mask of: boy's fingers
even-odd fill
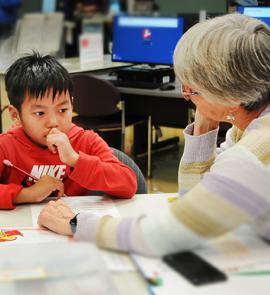
[[[50,134],[56,134],[63,133],[61,131],[56,128],[52,128],[49,133]]]
[[[47,146],[50,151],[54,153],[55,151],[55,146],[47,140]]]
[[[47,140],[47,146],[49,150],[53,153],[57,153],[57,146],[53,143],[51,143],[51,142]]]
[[[64,186],[62,182],[59,184],[59,188],[57,193],[57,197],[59,198],[63,196],[64,194]]]
[[[57,200],[61,198],[63,196],[63,192],[62,192],[58,190],[57,193]]]

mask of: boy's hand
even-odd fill
[[[52,153],[58,153],[61,161],[71,167],[74,167],[79,157],[78,153],[73,149],[66,134],[60,131],[56,128],[52,128],[48,135],[47,136],[47,145],[49,149]]]
[[[52,177],[48,175],[44,175],[46,176],[43,176],[33,185],[31,187],[23,188],[20,192],[13,200],[14,203],[37,203],[41,202],[49,196],[52,192],[56,192],[57,197],[59,197],[63,196],[64,192],[64,185],[62,181],[56,178]]]
[[[70,225],[70,219],[71,219],[75,216],[73,212],[71,210],[62,200],[59,200],[55,202],[54,201],[50,201],[46,207],[42,210],[38,218],[38,224],[47,228],[59,234],[66,235],[72,235],[72,233]]]

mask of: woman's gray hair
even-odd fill
[[[181,82],[190,86],[193,90],[202,94],[208,101],[221,103],[229,105],[233,104],[237,105],[241,104],[246,110],[254,110],[270,102],[270,29],[266,24],[256,19],[235,13],[222,16],[197,24],[187,31],[179,41],[174,52],[174,68],[176,75]]]

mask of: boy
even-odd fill
[[[0,135],[0,209],[11,209],[20,203],[36,203],[42,201],[54,192],[60,197],[64,194],[68,196],[85,195],[91,190],[103,191],[111,195],[127,198],[132,197],[136,191],[136,177],[133,171],[118,160],[107,145],[97,134],[90,130],[86,131],[72,123],[72,82],[67,70],[51,56],[40,56],[37,52],[16,60],[7,71],[5,79],[7,93],[10,102],[9,111],[14,124],[13,128],[6,133]],[[14,167],[4,165],[3,160],[8,160],[15,166],[19,167],[38,180],[32,178],[19,171]]]

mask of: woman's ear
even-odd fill
[[[8,110],[10,114],[10,116],[15,126],[21,126],[21,121],[19,112],[13,105],[9,105],[8,108]]]
[[[238,110],[242,107],[239,105],[235,105],[233,106],[229,106],[228,109],[230,113],[234,114],[238,112]]]

